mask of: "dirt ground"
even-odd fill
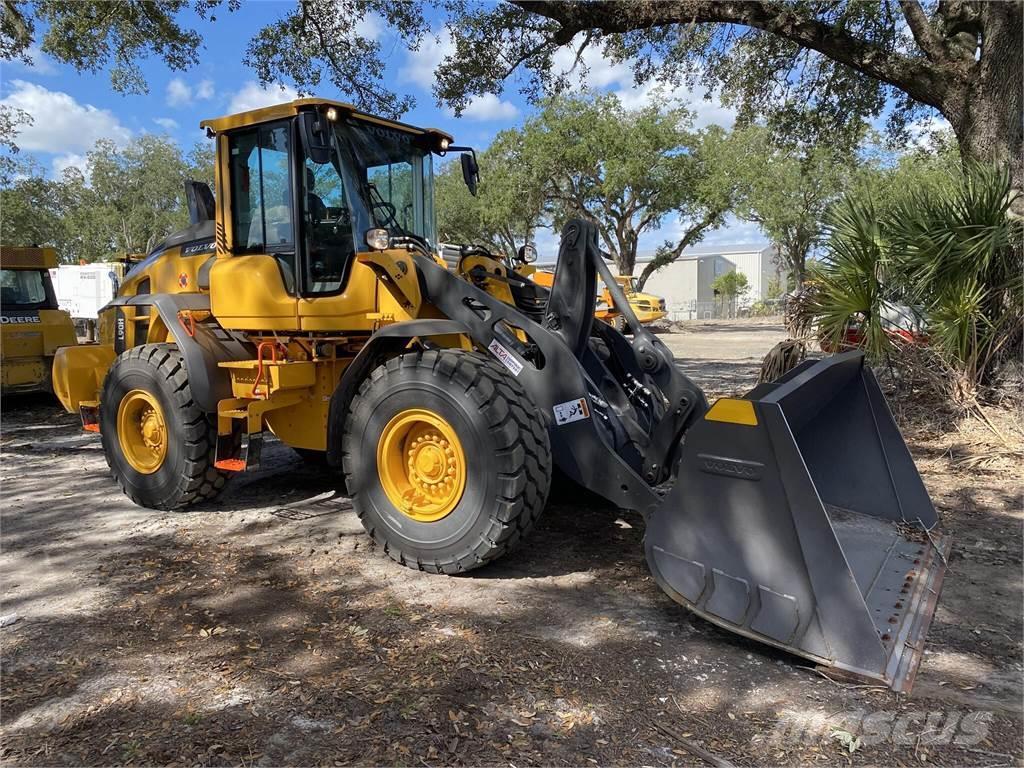
[[[955,550],[913,694],[828,679],[794,658],[734,637],[683,611],[657,588],[646,567],[641,548],[642,520],[564,485],[558,486],[536,531],[515,554],[465,577],[430,577],[402,568],[374,549],[334,481],[276,442],[265,447],[263,470],[235,477],[218,502],[182,513],[158,513],[131,506],[109,477],[99,442],[47,398],[22,398],[3,401],[2,482],[0,757],[4,765],[180,764],[185,765],[643,765],[702,764],[683,744],[695,744],[736,765],[1019,765],[1022,761],[1022,587],[1020,467],[1001,459],[1006,444],[976,417],[943,422],[941,415],[897,413]],[[785,334],[771,323],[705,323],[665,336],[692,376],[712,394],[740,393],[754,383],[761,356]],[[1022,447],[1020,414],[995,410],[986,415],[1011,446]]]

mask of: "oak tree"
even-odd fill
[[[547,99],[538,115],[526,121],[523,129],[524,163],[531,167],[543,190],[549,223],[557,230],[566,219],[577,215],[596,224],[603,248],[613,256],[621,275],[633,274],[641,235],[656,230],[670,218],[677,218],[679,235],[671,245],[671,257],[662,263],[673,262],[687,245],[698,242],[705,232],[720,225],[730,205],[730,188],[714,161],[727,137],[718,127],[697,131],[690,127],[691,115],[683,108],[660,109],[653,105],[637,110],[626,109],[614,95],[585,94]]]

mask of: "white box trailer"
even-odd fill
[[[113,299],[117,289],[127,270],[125,264],[118,262],[100,262],[81,265],[62,265],[50,271],[52,280],[60,309],[68,311],[74,319],[89,320],[96,320],[100,309]]]

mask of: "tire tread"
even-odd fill
[[[174,496],[155,504],[131,491],[120,473],[114,470],[107,444],[108,435],[102,435],[107,462],[120,489],[137,505],[169,511],[214,499],[224,487],[228,474],[215,468],[216,427],[213,419],[194,404],[181,352],[174,343],[144,344],[127,350],[115,360],[107,375],[106,383],[116,382],[120,366],[129,361],[140,362],[152,368],[168,382],[175,404],[174,418],[179,420],[184,430],[185,464],[182,481],[177,487]]]
[[[357,493],[353,498],[353,505],[369,534],[388,556],[401,564],[427,572],[451,574],[467,571],[498,559],[516,547],[531,530],[545,507],[551,480],[551,453],[548,432],[540,414],[519,382],[489,356],[460,350],[419,350],[394,357],[374,370],[361,385],[349,409],[350,415],[357,410],[360,398],[366,398],[372,388],[388,385],[381,380],[402,368],[421,367],[445,378],[473,401],[487,421],[490,433],[498,438],[495,442],[495,453],[503,467],[498,474],[500,481],[485,530],[466,550],[455,556],[424,562],[402,551],[397,543],[386,538],[385,531],[367,524],[363,505]],[[350,487],[355,487],[350,473],[353,466],[352,455],[359,447],[347,432],[343,440],[342,464]]]

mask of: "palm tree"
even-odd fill
[[[912,189],[900,194],[884,215],[877,215],[870,191],[863,190],[850,194],[833,211],[827,226],[826,254],[813,272],[818,288],[813,310],[820,334],[836,348],[847,338],[846,331],[852,325],[860,329],[860,343],[874,360],[889,357],[895,340],[882,318],[887,304],[904,303],[920,309],[925,319],[931,347],[972,389],[989,381],[999,362],[1020,351],[1024,324],[1024,268],[1022,261],[1024,225],[1009,212],[1015,200],[1008,170],[974,164],[941,191]]]

